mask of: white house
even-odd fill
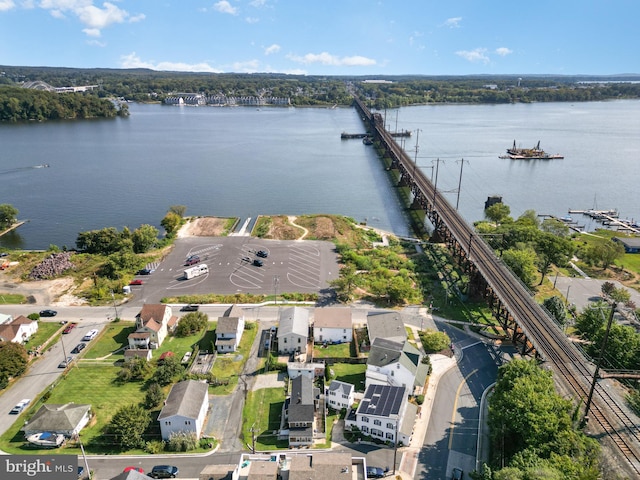
[[[395,386],[406,388],[408,394],[421,394],[425,383],[428,371],[428,366],[422,363],[422,354],[409,342],[400,343],[378,337],[373,341],[367,362],[366,377],[366,388],[373,384]]]
[[[22,315],[20,315],[14,319],[0,325],[0,340],[16,343],[25,343],[31,336],[37,332],[38,328],[38,322],[30,319]]]
[[[309,325],[309,311],[299,307],[290,307],[282,310],[279,321],[279,325],[277,333],[278,347],[278,353],[282,353],[286,354],[296,352],[306,353]]]
[[[218,353],[233,352],[238,348],[244,329],[244,317],[219,317],[217,322],[216,333],[216,349]]]
[[[287,362],[287,374],[290,379],[293,379],[301,375],[303,375],[312,380],[316,377],[323,376],[325,371],[325,363],[293,362]]]
[[[364,396],[357,409],[355,417],[355,426],[362,432],[375,438],[393,443],[408,445],[410,440],[417,411],[417,406],[408,402],[405,388],[385,385],[369,385],[366,390]],[[354,424],[353,420],[344,424],[348,427]]]
[[[179,382],[173,386],[158,417],[162,438],[165,441],[169,439],[172,434],[194,432],[197,438],[200,437],[209,405],[208,391],[208,387],[207,383],[193,380],[187,380]]]
[[[175,323],[176,319],[172,314],[171,306],[160,304],[145,304],[136,318],[136,331],[132,333],[128,336],[129,347],[133,349],[146,349],[157,348],[162,344],[168,333],[169,325]]]
[[[76,404],[72,402],[65,404],[44,404],[29,421],[25,425],[22,429],[26,437],[41,432],[50,432],[56,434],[61,434],[68,438],[72,437],[79,433],[87,424],[91,417],[90,409],[92,405],[86,404]]]
[[[314,309],[313,335],[315,343],[348,343],[352,341],[352,316],[350,308],[340,307],[325,307]]]
[[[355,390],[354,385],[336,380],[333,380],[326,389],[325,397],[327,405],[335,410],[340,410],[349,408],[354,402]]]

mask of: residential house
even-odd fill
[[[7,341],[15,343],[25,343],[31,336],[37,332],[38,328],[38,322],[30,319],[22,315],[21,315],[6,323],[0,324],[0,341]]]
[[[377,337],[372,344],[367,362],[366,377],[366,387],[375,384],[382,385],[397,386],[405,388],[408,394],[421,394],[428,374],[428,365],[422,363],[423,356],[419,350],[408,341],[401,343]]]
[[[407,340],[408,336],[401,315],[396,312],[372,312],[367,314],[367,327],[370,345],[377,338],[382,338],[401,343]]]
[[[132,469],[128,471],[119,473],[119,474],[111,478],[110,480],[154,480],[144,473]]]
[[[625,253],[640,253],[640,237],[624,237],[626,238],[618,237],[613,237],[612,240],[619,243],[623,245]]]
[[[352,457],[350,453],[327,452],[315,453],[308,455],[298,455],[292,456],[289,467],[289,480],[351,480],[355,478],[366,478],[366,476],[361,477],[354,474],[354,469]]]
[[[289,446],[308,446],[313,444],[313,437],[315,420],[316,394],[314,391],[313,380],[303,375],[301,375],[290,381],[291,389],[290,397],[285,401],[286,417],[289,430]]]
[[[216,333],[216,349],[218,353],[235,352],[239,346],[245,324],[244,317],[219,317],[217,322]]]
[[[323,363],[292,362],[287,362],[287,374],[290,379],[293,379],[300,375],[304,375],[312,380],[317,377],[324,376],[325,368],[325,364]]]
[[[187,380],[179,382],[173,386],[158,417],[162,437],[165,441],[169,439],[172,434],[193,432],[199,438],[201,434],[207,412],[209,407],[208,388],[207,383],[193,380]]]
[[[239,480],[239,464],[212,464],[210,465],[206,465],[200,473],[198,480]]]
[[[92,405],[86,404],[76,404],[72,402],[64,404],[46,404],[41,407],[22,429],[26,437],[41,432],[50,432],[56,434],[61,434],[68,438],[75,436],[86,426],[91,417],[90,409]]]
[[[309,310],[298,307],[290,307],[282,310],[279,320],[279,325],[277,333],[278,347],[278,353],[287,354],[297,352],[306,353],[309,325]]]
[[[270,461],[252,461],[249,465],[249,470],[247,480],[277,480],[281,478],[279,474],[279,466],[278,462]]]
[[[355,390],[354,385],[336,380],[333,380],[326,389],[326,393],[325,396],[327,405],[335,410],[348,409],[354,402]]]
[[[13,321],[13,316],[9,314],[6,314],[0,313],[0,324],[2,324],[9,323],[12,319]]]
[[[162,343],[168,334],[170,325],[174,325],[177,321],[177,317],[173,316],[172,311],[170,306],[161,304],[145,304],[137,316],[135,323],[136,330],[128,336],[129,347],[135,349],[149,349],[158,348]]]
[[[351,342],[353,337],[352,328],[352,313],[350,308],[340,307],[325,307],[314,309],[313,333],[314,343],[347,343]]]
[[[152,351],[149,349],[141,349],[129,348],[124,351],[124,361],[127,362],[131,361],[134,358],[142,358],[146,360],[146,361],[150,361],[152,357]]]
[[[387,441],[408,446],[413,430],[418,406],[408,402],[406,390],[402,387],[383,385],[369,385],[366,390],[363,398],[356,411],[355,425],[363,433],[380,440]],[[354,423],[350,420],[344,424],[350,428]]]

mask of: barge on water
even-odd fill
[[[523,148],[517,148],[515,139],[512,147],[507,149],[507,154],[498,157],[502,159],[525,160],[534,160],[539,159],[543,160],[556,159],[563,159],[564,156],[557,154],[549,154],[540,148],[540,140],[535,147],[529,149]]]

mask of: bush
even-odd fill
[[[416,397],[416,402],[418,405],[422,405],[424,402],[424,395],[419,395],[417,396]]]
[[[150,441],[146,442],[145,447],[145,452],[149,453],[150,454],[159,454],[163,452],[165,448],[165,444],[163,441],[153,440],[154,441]]]
[[[422,344],[424,348],[427,353],[433,353],[441,351],[445,349],[449,346],[451,342],[449,337],[446,333],[438,331],[429,330],[424,332],[420,332],[420,337]]]
[[[174,452],[185,452],[196,449],[198,445],[198,440],[196,434],[193,432],[179,432],[171,435],[169,439],[166,444],[166,450]]]

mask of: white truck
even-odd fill
[[[205,264],[200,264],[195,266],[188,268],[184,270],[184,278],[188,280],[189,279],[197,277],[209,273],[208,266]]]

